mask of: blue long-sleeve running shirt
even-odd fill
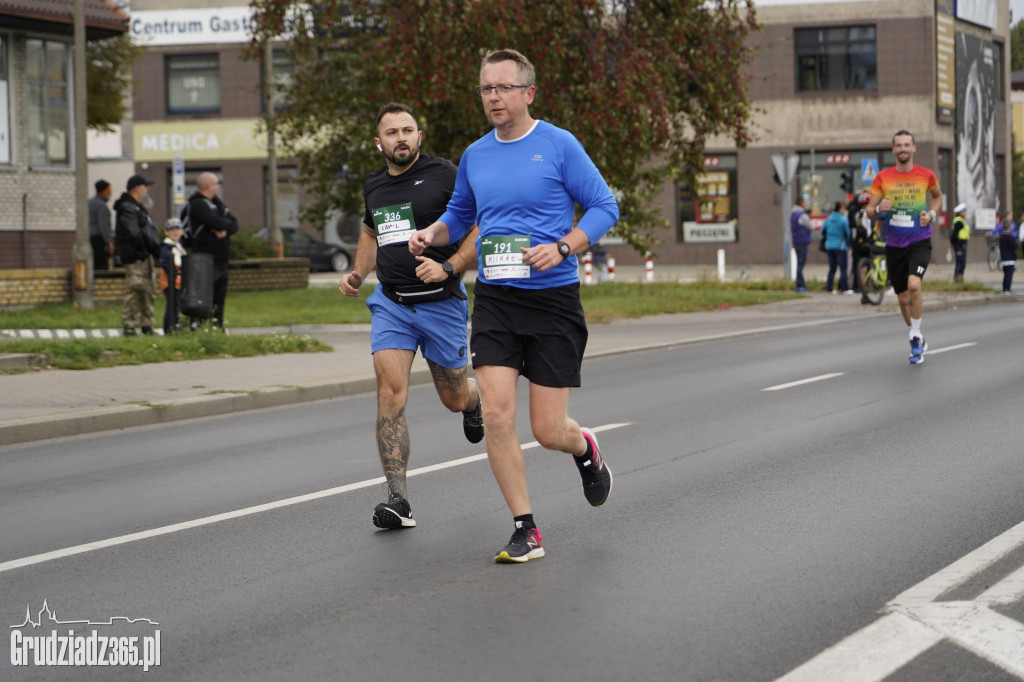
[[[525,136],[510,142],[500,141],[493,130],[469,146],[459,162],[454,192],[445,212],[438,220],[447,226],[451,243],[466,234],[474,223],[479,224],[478,253],[478,280],[528,289],[550,288],[579,282],[576,255],[565,259],[561,264],[543,272],[528,267],[528,276],[522,276],[525,268],[512,266],[502,271],[491,267],[502,258],[501,247],[493,244],[502,237],[527,236],[530,246],[558,241],[565,238],[573,227],[575,202],[585,211],[577,226],[587,234],[591,244],[595,243],[618,221],[618,206],[606,182],[577,139],[570,133],[543,121],[537,121]],[[514,248],[514,253],[506,253],[511,264],[519,248]]]

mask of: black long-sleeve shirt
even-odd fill
[[[237,219],[230,212],[218,195],[210,199],[196,191],[191,197],[181,216],[183,223],[187,218],[189,226],[187,232],[190,236],[189,245],[193,252],[207,253],[213,256],[215,265],[227,266],[230,255],[230,236],[238,232],[239,227]],[[226,231],[228,236],[220,239],[214,231]]]

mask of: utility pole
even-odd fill
[[[73,51],[74,87],[74,118],[75,178],[75,240],[72,252],[72,297],[75,308],[94,309],[94,280],[92,248],[89,239],[88,210],[86,130],[87,118],[86,61],[85,57],[86,45],[84,0],[74,0],[74,47]]]
[[[791,279],[791,231],[789,217],[789,207],[788,202],[791,195],[790,187],[799,165],[799,155],[781,153],[772,155],[772,162],[776,173],[781,183],[781,193],[783,249],[783,279]]]
[[[276,257],[280,259],[283,255],[283,242],[278,219],[277,202],[278,196],[278,176],[275,133],[276,117],[274,98],[275,87],[273,79],[273,51],[271,39],[265,41],[263,48],[264,78],[264,95],[267,117],[266,121],[267,131],[268,166],[268,225],[270,236],[270,241]]]

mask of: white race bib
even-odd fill
[[[408,242],[412,233],[416,228],[410,201],[403,204],[373,210],[371,215],[376,233],[378,246],[385,246],[391,244]]]
[[[509,236],[481,238],[480,247],[484,277],[489,280],[530,277],[530,266],[523,263],[523,254],[520,248],[530,248],[530,237],[526,235],[511,235]]]
[[[891,216],[890,221],[890,226],[901,228],[910,228],[914,227],[914,217],[910,212],[898,213],[894,212]]]

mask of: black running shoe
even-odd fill
[[[607,499],[612,488],[612,474],[601,455],[596,437],[590,429],[581,428],[582,435],[590,443],[593,453],[592,457],[581,463],[577,457],[576,461],[582,480],[583,488],[587,501],[593,506],[598,507],[603,505]]]
[[[482,400],[478,395],[478,401],[476,407],[470,412],[463,412],[463,424],[465,436],[470,443],[478,443],[484,438],[484,430],[482,414]]]
[[[542,545],[542,538],[539,529],[518,527],[513,534],[508,544],[495,557],[495,562],[502,563],[522,563],[545,556],[545,552]]]
[[[405,499],[396,493],[390,493],[388,502],[377,504],[373,514],[373,522],[376,527],[384,529],[410,528],[416,526],[416,521],[412,518],[410,505]]]

